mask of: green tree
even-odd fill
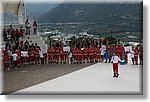
[[[112,36],[113,37],[106,37],[107,41],[108,39],[109,44],[117,44],[117,39],[116,38]]]

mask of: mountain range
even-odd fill
[[[44,3],[27,3],[26,5],[27,11],[26,11],[29,16],[33,18],[37,18],[38,17],[45,12],[46,12],[52,9],[53,8],[55,8],[58,4]]]
[[[121,3],[123,4],[113,4],[105,3],[107,4],[100,3],[102,4],[60,4],[55,7],[52,9],[42,14],[37,18],[38,22],[74,22],[111,22],[121,20],[132,20],[134,21],[139,20],[137,21],[142,20],[142,5],[140,4],[135,3],[127,4]]]

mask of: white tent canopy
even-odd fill
[[[2,3],[2,8],[1,12],[4,13],[10,13],[14,14],[18,16],[18,20],[21,25],[23,22],[22,10],[23,6],[23,0],[14,0],[13,2],[11,1],[7,1],[9,0],[5,1],[4,0],[0,2]]]

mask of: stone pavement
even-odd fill
[[[56,78],[64,75],[81,69],[93,64],[89,63],[86,63],[84,64],[52,64],[38,65],[34,65],[24,66],[18,69],[14,69],[10,71],[6,72],[3,73],[3,84],[4,82],[3,93],[1,94],[7,94],[23,89],[40,83]]]
[[[12,93],[13,94],[142,94],[142,67],[137,65],[130,65],[132,64],[126,65],[119,65],[119,71],[120,73],[119,78],[113,78],[112,71],[112,64],[110,63],[98,63],[93,65],[92,65],[80,70],[65,75],[43,83],[35,85],[25,89]]]

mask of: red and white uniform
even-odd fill
[[[35,51],[35,60],[36,64],[39,63],[40,63],[40,57],[39,50],[37,48]]]
[[[4,68],[6,71],[9,67],[10,69],[10,61],[9,63],[10,59],[10,56],[8,54],[4,54]]]
[[[23,39],[24,35],[24,30],[22,29],[21,28],[19,34],[22,39]]]
[[[33,63],[34,63],[35,59],[35,54],[34,50],[30,50],[29,53],[30,62]]]
[[[78,62],[82,62],[82,51],[80,49],[78,52]]]
[[[21,51],[19,50],[16,52],[18,56],[17,57],[17,65],[20,66],[21,64]]]
[[[84,55],[84,63],[85,61],[86,59],[88,63],[88,49],[86,47],[83,51]]]
[[[78,48],[73,48],[74,61],[75,62],[79,61],[78,60],[78,55],[77,57],[78,53]]]
[[[138,49],[136,48],[134,52],[134,54],[135,64],[138,64]]]
[[[113,63],[113,72],[116,74],[118,74],[118,61],[122,62],[121,61],[119,57],[115,55],[116,56],[112,56],[111,60]]]
[[[125,60],[127,64],[128,62],[128,52],[125,52]]]
[[[64,52],[62,51],[60,51],[60,61],[63,62],[64,62]]]
[[[96,57],[97,61],[100,61],[100,53],[99,49],[101,48],[96,48]]]
[[[89,48],[89,55],[90,61],[93,61],[94,59],[94,53],[92,52],[94,52],[93,49],[94,48]]]
[[[48,62],[52,62],[53,58],[52,53],[53,53],[51,48],[48,48]]]

